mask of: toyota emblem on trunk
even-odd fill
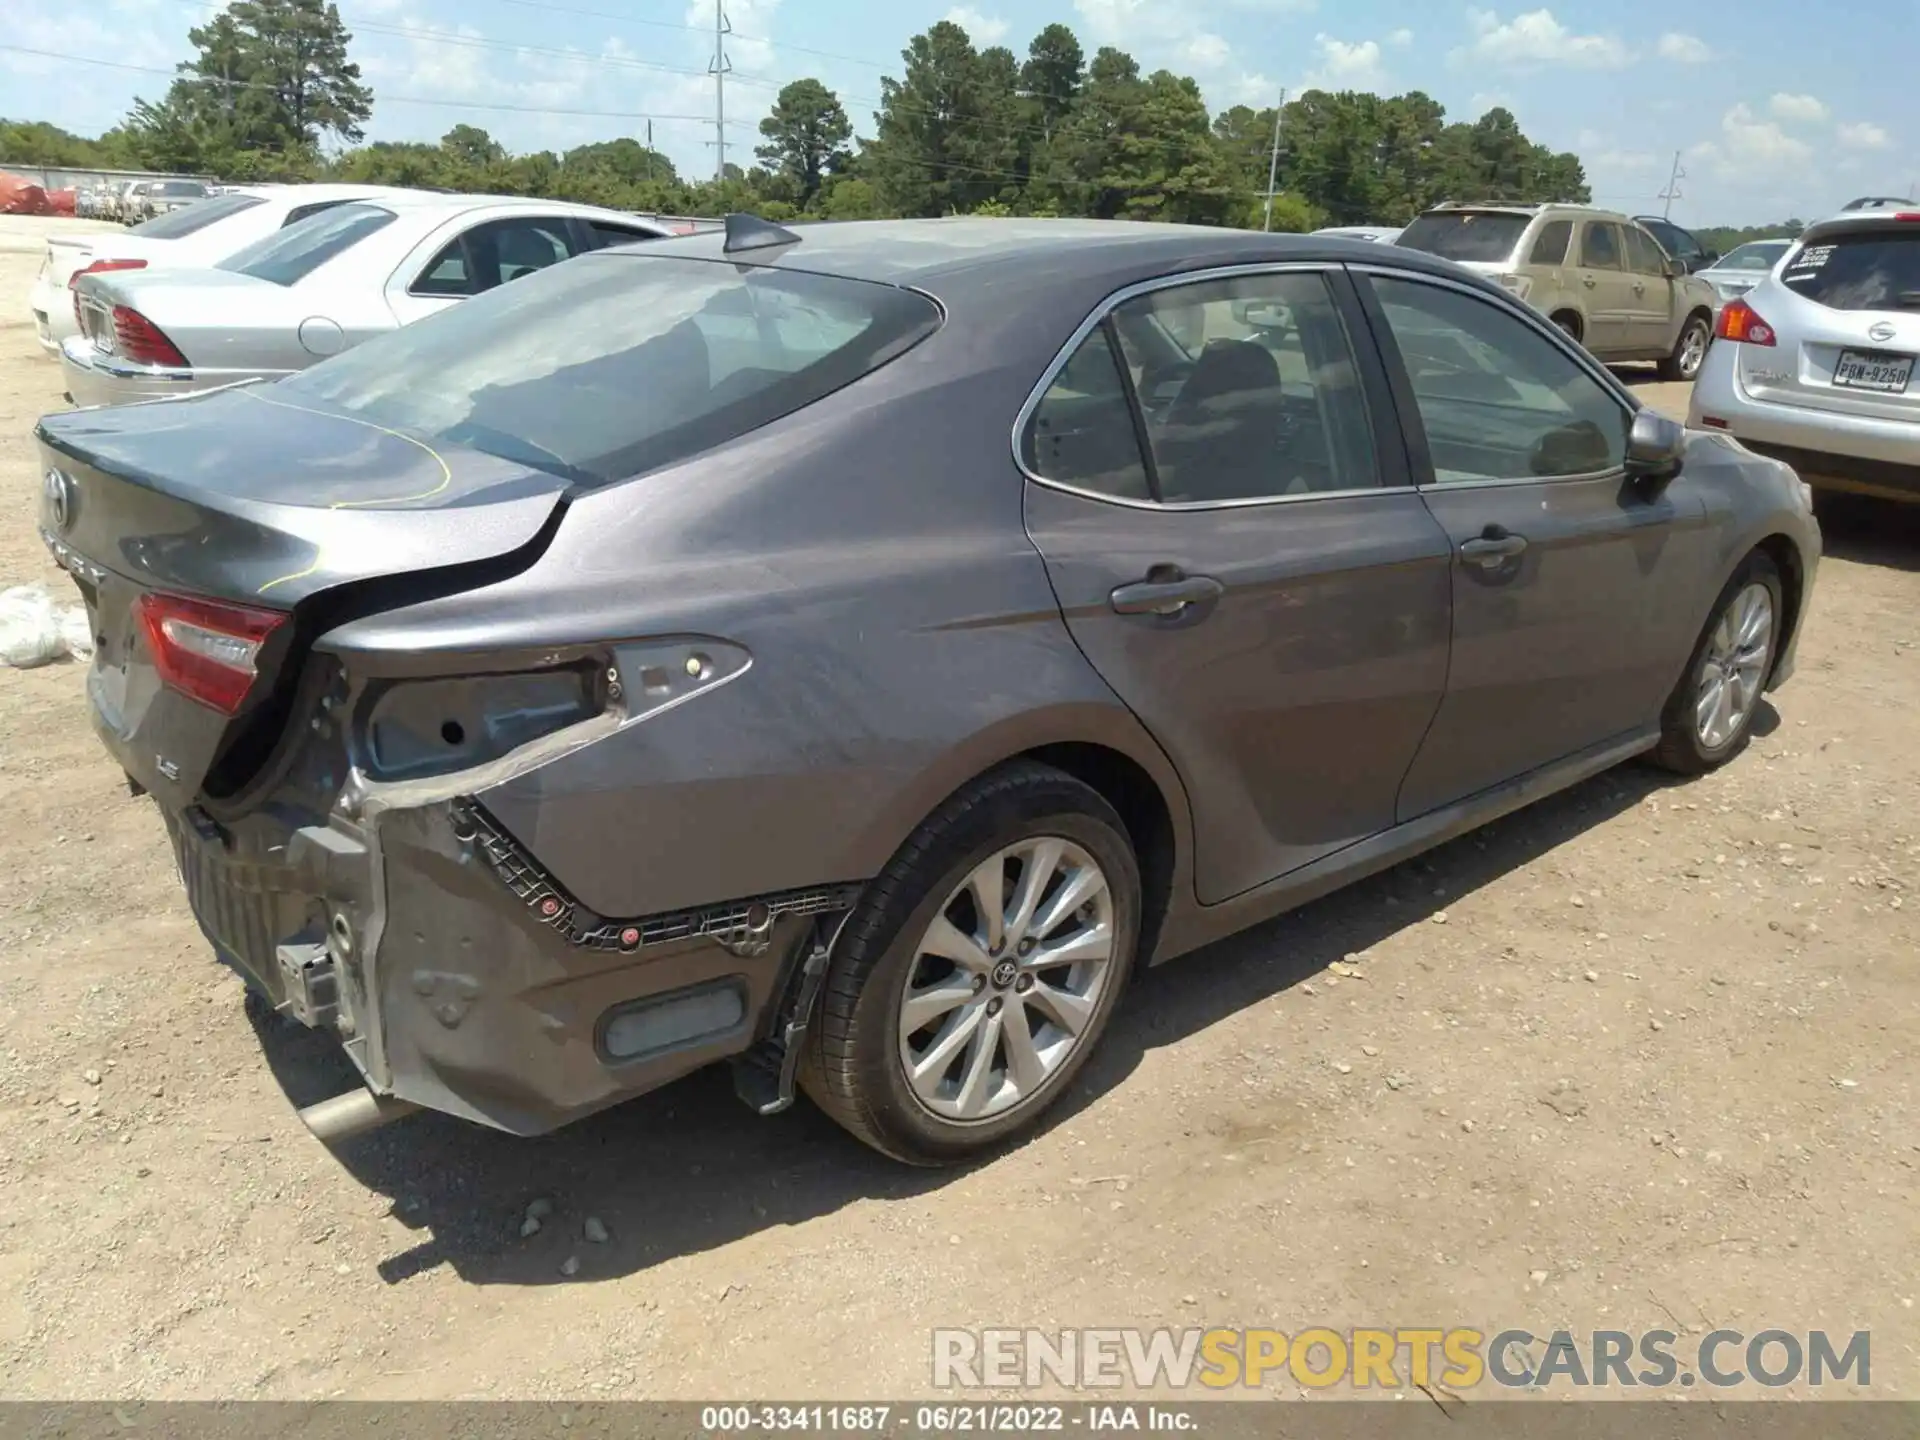
[[[77,506],[77,498],[74,484],[70,477],[58,469],[50,469],[44,477],[43,496],[53,528],[58,532],[65,532],[71,525]]]
[[[1870,339],[1879,342],[1883,342],[1893,339],[1895,332],[1895,327],[1889,323],[1882,321],[1872,325],[1867,332]]]

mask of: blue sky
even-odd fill
[[[782,82],[814,74],[840,93],[860,133],[871,133],[881,74],[899,74],[898,51],[909,35],[944,17],[960,21],[980,45],[1004,42],[1020,54],[1042,24],[1068,22],[1088,49],[1115,43],[1143,62],[1195,75],[1213,106],[1269,103],[1281,88],[1426,89],[1460,119],[1503,103],[1532,137],[1583,156],[1597,202],[1630,211],[1657,210],[1676,150],[1684,170],[1672,216],[1688,224],[1758,222],[1831,210],[1860,193],[1904,193],[1920,179],[1920,157],[1910,143],[1920,116],[1920,89],[1909,81],[1920,53],[1920,0],[1862,0],[1845,8],[1796,0],[1746,0],[1738,7],[1679,6],[1642,0],[1559,0],[1551,9],[1391,0],[1047,0],[1033,7],[990,0],[727,0],[732,72],[727,88],[729,158],[750,161],[756,125]],[[651,114],[655,143],[690,173],[713,167],[713,85],[707,74],[714,0],[338,0],[377,103],[370,139],[433,139],[460,120],[484,126],[513,149],[556,148],[624,133],[642,135]],[[187,53],[186,30],[212,11],[202,0],[6,0],[0,44],[165,70]],[[0,116],[46,119],[87,134],[115,123],[135,94],[158,95],[165,76],[0,51]]]

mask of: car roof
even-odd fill
[[[1841,233],[1858,233],[1884,227],[1910,226],[1920,231],[1920,207],[1905,209],[1887,208],[1844,210],[1808,225],[1796,239],[1805,243],[1809,238]]]
[[[1624,222],[1632,218],[1623,213],[1595,206],[1568,202],[1521,203],[1517,202],[1483,201],[1459,202],[1449,201],[1430,206],[1422,215],[1457,213],[1501,213],[1530,216],[1550,214],[1594,217]]]
[[[797,223],[788,228],[796,242],[727,253],[725,231],[714,230],[647,243],[646,254],[732,261],[927,288],[964,276],[1028,272],[1077,281],[1111,281],[1116,285],[1159,274],[1236,265],[1312,261],[1382,263],[1381,249],[1376,243],[1339,236],[1270,233],[1215,227],[1112,220],[952,217],[937,219]],[[1458,267],[1419,252],[1395,250],[1391,264],[1458,277]]]

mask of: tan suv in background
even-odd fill
[[[1603,362],[1657,361],[1662,379],[1689,381],[1698,373],[1711,338],[1716,292],[1708,282],[1686,273],[1684,264],[1669,257],[1649,231],[1620,213],[1573,205],[1518,205],[1445,203],[1417,217],[1393,243],[1450,259],[1488,276],[1539,310]]]

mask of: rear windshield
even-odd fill
[[[1804,245],[1789,261],[1779,280],[1787,287],[1806,298],[1838,311],[1920,309],[1920,229],[1895,222],[1864,231],[1819,238]]]
[[[471,447],[596,487],[698,454],[817,401],[893,360],[938,328],[941,314],[931,299],[894,286],[819,274],[631,252],[601,252],[542,270],[339,355],[281,383],[283,389],[388,427]]]
[[[1711,268],[1735,270],[1759,270],[1770,269],[1781,257],[1793,242],[1784,240],[1751,242],[1739,246],[1721,259]]]
[[[1493,212],[1446,212],[1421,215],[1399,235],[1395,244],[1459,262],[1504,262],[1511,256],[1530,222],[1530,216]]]
[[[395,220],[393,211],[367,204],[342,204],[288,226],[237,251],[220,262],[216,268],[244,274],[287,287]]]
[[[263,203],[260,197],[238,194],[231,194],[212,197],[200,203],[174,210],[132,227],[127,233],[165,239],[181,238],[197,232],[218,221]]]
[[[170,181],[156,183],[152,188],[152,193],[173,197],[200,196],[204,197],[207,193],[205,186],[201,182],[189,181]]]

